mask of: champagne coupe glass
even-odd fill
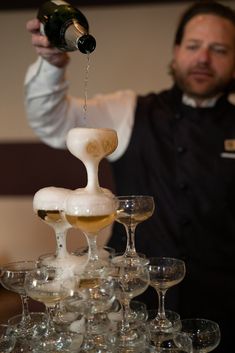
[[[137,321],[147,322],[146,321],[148,317],[148,313],[146,304],[140,301],[135,300],[131,300],[130,303],[130,314],[131,312],[130,321],[136,322]]]
[[[98,174],[98,170],[100,161],[105,157],[111,154],[116,148],[118,144],[117,134],[115,130],[102,128],[75,128],[70,130],[67,136],[67,140],[66,140],[68,149],[74,156],[81,160],[84,165],[86,169],[87,175],[87,184],[84,190],[94,194],[98,192],[99,193],[102,189],[99,185]]]
[[[71,292],[70,296],[64,300],[64,304],[65,308],[68,313],[72,313],[76,315],[78,320],[77,321],[86,319],[86,329],[88,333],[93,332],[97,328],[99,332],[102,325],[101,321],[97,323],[97,318],[99,321],[99,315],[107,315],[108,319],[108,312],[113,305],[114,301],[115,301],[114,282],[113,278],[110,276],[104,276],[98,272],[94,271],[93,274],[85,271],[80,277],[79,284],[74,292]],[[76,327],[76,323],[74,323],[73,327]],[[80,324],[81,323],[77,322],[79,328]]]
[[[80,313],[80,320],[73,324],[73,329],[78,329],[81,333],[81,329],[85,330],[86,334],[79,352],[99,352],[98,347],[102,348],[102,352],[105,352],[105,346],[108,344],[109,334],[111,327],[110,321],[108,316],[108,312],[115,301],[114,282],[113,278],[110,276],[98,276],[97,272],[94,273],[94,277],[88,276],[86,270],[82,275],[77,289],[67,301],[66,299],[66,305],[70,312],[76,312]]]
[[[21,324],[22,318],[22,314],[20,314],[13,316],[8,319],[8,324],[11,329],[11,331],[17,338],[28,340],[28,341],[34,338],[40,336],[41,338],[44,334],[46,328],[47,316],[45,312],[30,312],[30,323],[27,328],[27,330],[24,329]]]
[[[53,321],[53,317],[56,312],[57,306],[60,302],[62,300],[69,296],[70,292],[77,284],[78,280],[76,276],[71,277],[71,272],[61,268],[55,267],[48,267],[44,266],[27,273],[25,280],[25,288],[28,295],[33,299],[42,303],[46,306],[47,314],[47,325],[44,340],[39,340],[37,346],[38,352],[43,351],[48,352],[55,351],[58,349],[67,349],[71,344],[71,336],[66,332],[57,332]]]
[[[150,322],[150,330],[156,331],[163,331],[172,330],[172,322],[166,317],[165,308],[165,294],[169,288],[176,285],[182,281],[185,275],[185,265],[184,261],[175,258],[163,257],[154,257],[149,259],[149,266],[148,266],[150,278],[150,285],[157,291],[159,303],[158,308],[158,312],[156,318]]]
[[[86,236],[89,248],[88,256],[88,260],[85,271],[92,273],[95,270],[104,270],[107,266],[107,261],[101,259],[97,244],[97,237],[102,229],[111,224],[114,220],[116,216],[117,201],[115,197],[107,193],[103,193],[92,195],[85,193],[79,191],[81,190],[77,190],[67,199],[66,206],[66,220],[75,228],[82,230]]]
[[[188,334],[192,340],[193,348],[193,353],[205,353],[213,351],[219,344],[221,336],[220,331],[219,325],[215,322],[210,320],[199,318],[193,318],[189,319],[185,319],[181,320],[182,324],[182,331]]]
[[[3,353],[9,353],[13,351],[15,345],[16,339],[16,337],[12,334],[9,331],[9,326],[6,324],[0,324],[0,352]]]
[[[30,320],[28,304],[28,297],[24,286],[26,274],[33,269],[37,268],[37,261],[17,261],[15,262],[11,262],[1,266],[0,271],[0,281],[3,286],[8,290],[12,291],[19,294],[21,299],[22,305],[22,318],[21,323],[25,328]]]
[[[121,327],[117,335],[117,342],[120,347],[126,347],[132,348],[145,343],[145,337],[142,332],[138,329],[137,320],[136,322],[136,326],[132,320],[133,316],[130,311],[130,301],[135,297],[141,294],[146,290],[149,285],[149,275],[148,266],[142,262],[136,261],[132,261],[132,258],[126,258],[121,262],[116,262],[114,256],[113,261],[115,266],[114,273],[114,277],[116,281],[117,285],[116,293],[116,297],[122,305],[123,315],[121,323]]]
[[[173,311],[169,310],[165,310],[165,314],[167,319],[171,322],[172,326],[172,330],[170,330],[174,332],[178,332],[181,330],[182,326],[180,316],[179,314]],[[149,310],[148,311],[148,322],[150,322],[154,320],[156,318],[157,314],[157,310],[155,309],[151,309]]]
[[[34,211],[40,219],[53,228],[56,238],[56,254],[44,254],[39,257],[39,263],[45,265],[58,266],[60,267],[63,263],[63,266],[68,266],[72,269],[79,268],[83,269],[85,264],[81,262],[79,258],[73,255],[68,253],[66,246],[66,239],[68,230],[71,226],[64,217],[64,208],[65,200],[72,191],[68,189],[55,187],[45,187],[36,192],[34,196],[33,203],[33,207]]]
[[[97,236],[102,229],[109,225],[116,219],[117,200],[110,191],[99,186],[98,173],[99,164],[102,158],[112,153],[117,148],[117,135],[114,130],[106,129],[80,128],[76,128],[69,131],[67,138],[67,145],[70,152],[82,161],[85,166],[87,174],[87,184],[85,188],[80,188],[72,192],[66,201],[65,214],[67,221],[74,227],[83,231],[87,238],[89,249],[89,259],[86,269],[91,269],[91,273],[95,268],[102,269],[107,265],[99,261],[99,256],[96,242]]]
[[[169,310],[165,310],[165,314],[167,319],[171,322],[172,326],[171,329],[165,330],[159,330],[159,328],[154,325],[154,318],[155,320],[157,314],[157,310],[153,309],[155,310],[148,310],[148,319],[147,323],[149,335],[150,340],[154,346],[158,348],[161,347],[161,343],[168,340],[172,339],[172,335],[178,332],[180,332],[182,326],[181,323],[180,315],[177,313],[173,311]]]
[[[142,322],[146,322],[148,318],[148,312],[146,304],[140,301],[135,300],[131,300],[130,303],[130,308],[131,316],[127,318],[130,322],[131,325],[132,321],[134,323],[137,321]],[[117,327],[120,323],[123,317],[123,314],[122,307],[119,301],[116,298],[116,300],[113,305],[113,306],[108,313],[108,316],[110,320],[113,327]]]
[[[119,260],[121,261],[125,257],[134,257],[140,260],[136,251],[135,244],[135,230],[137,225],[151,217],[154,211],[155,206],[154,202],[154,198],[152,196],[138,195],[132,195],[128,196],[118,196],[119,205],[118,207],[116,221],[124,225],[126,231],[127,237],[127,243],[125,252]]]
[[[30,312],[30,320],[26,329],[21,323],[22,321],[22,315],[16,315],[12,317],[8,320],[8,327],[9,327],[8,331],[9,335],[15,336],[16,341],[15,339],[14,353],[20,352],[21,353],[28,353],[32,351],[34,346],[38,339],[40,339],[43,337],[46,330],[47,316],[45,312]]]

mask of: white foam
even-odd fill
[[[50,186],[52,187],[46,187],[41,189],[35,193],[33,200],[33,206],[34,210],[63,210],[66,197],[68,196],[71,191],[70,189],[56,187]]]
[[[72,323],[71,322],[70,328],[69,326],[70,331],[78,333],[83,333],[81,334],[85,333],[86,326],[85,323],[85,318],[83,317],[79,320],[77,320]]]
[[[67,146],[69,151],[78,158],[85,163],[86,160],[101,159],[105,156],[112,153],[116,148],[118,144],[117,132],[115,130],[103,128],[72,128],[68,133],[66,141]],[[90,148],[87,147],[90,146]]]
[[[117,207],[117,201],[112,193],[107,189],[100,188],[100,191],[96,193],[92,193],[86,190],[86,188],[80,188],[82,189],[77,189],[68,196],[65,203],[65,213],[69,215],[89,216],[93,216],[106,215],[111,214],[115,212]]]
[[[52,266],[56,268],[64,267],[63,268],[63,272],[65,275],[72,274],[78,274],[76,275],[82,274],[88,261],[88,259],[87,255],[82,256],[78,256],[70,254],[66,254],[68,255],[61,257],[57,257],[52,255],[44,258],[41,262],[43,265],[48,266]]]

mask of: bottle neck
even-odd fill
[[[75,19],[72,24],[68,26],[65,32],[64,37],[65,42],[68,50],[74,50],[78,49],[81,52],[85,54],[89,54],[94,51],[94,50],[96,46],[96,42],[95,38],[88,33],[86,29],[79,24]]]
[[[74,22],[70,25],[68,27],[65,32],[64,37],[66,43],[68,47],[75,48],[73,49],[78,48],[77,43],[80,37],[87,33],[85,29],[75,20],[72,21]]]

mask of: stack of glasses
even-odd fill
[[[150,217],[154,210],[154,202],[151,196],[132,196],[112,197],[111,204],[116,206],[115,218],[126,227],[127,243],[125,254],[115,254],[114,250],[107,247],[100,249],[96,243],[96,237],[103,226],[108,225],[103,220],[96,218],[93,224],[85,227],[81,220],[71,219],[63,210],[61,199],[68,198],[68,189],[45,188],[35,195],[34,204],[35,211],[40,218],[54,228],[57,242],[57,253],[43,255],[36,261],[22,261],[6,264],[0,268],[0,281],[4,287],[19,294],[22,299],[22,314],[10,318],[6,324],[0,326],[0,352],[43,353],[43,352],[96,353],[206,353],[216,348],[220,340],[220,331],[217,323],[204,319],[180,319],[180,314],[164,309],[165,294],[169,288],[180,283],[185,275],[185,265],[182,260],[164,257],[150,258],[136,252],[135,245],[135,227]],[[84,231],[88,240],[88,248],[75,251],[72,255],[66,251],[66,234],[71,225]],[[158,298],[158,312],[148,311],[144,303],[133,299],[143,293],[150,285],[156,290]],[[28,312],[28,298],[44,303],[46,308],[45,312]],[[53,200],[53,206],[40,202],[50,193],[48,200]]]

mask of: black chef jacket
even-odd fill
[[[138,225],[136,231],[136,246],[138,251],[150,256],[170,256],[185,259],[187,272],[185,279],[174,289],[169,289],[166,298],[166,308],[176,309],[182,317],[203,317],[217,321],[222,327],[228,319],[232,319],[235,311],[235,158],[235,126],[235,106],[228,102],[226,95],[222,96],[213,108],[193,108],[182,103],[182,93],[176,86],[159,94],[151,94],[138,98],[134,125],[130,142],[125,154],[118,160],[112,164],[118,195],[147,194],[154,196],[156,207],[154,214],[150,219]],[[116,224],[109,245],[120,251],[125,248],[126,239],[123,225]],[[157,300],[156,293],[150,293],[147,305],[153,306]],[[232,331],[231,324],[235,328],[233,321],[227,325]],[[226,353],[225,349],[220,351]]]

